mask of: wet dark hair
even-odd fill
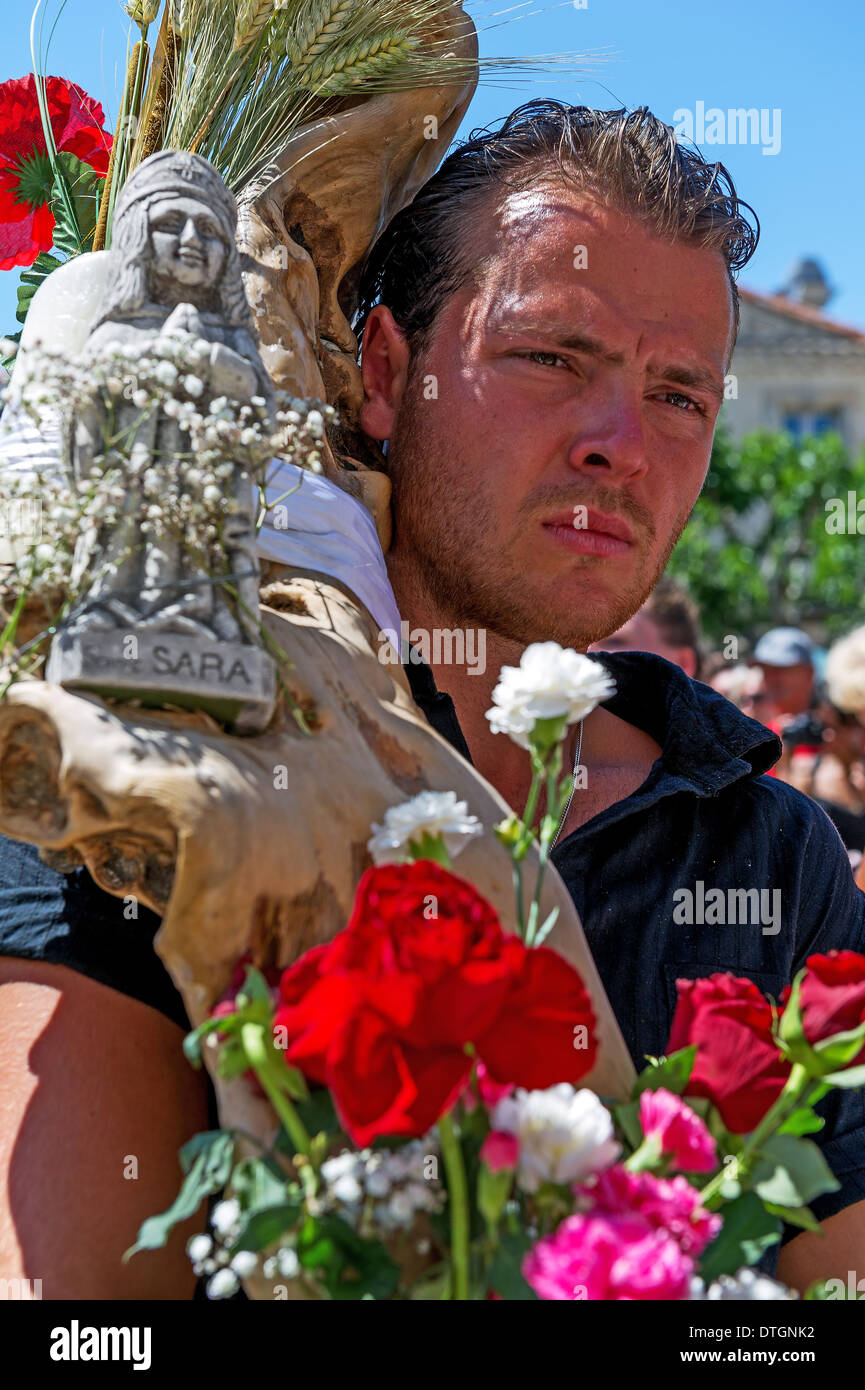
[[[539,98],[516,109],[499,127],[476,130],[445,159],[437,172],[393,219],[371,249],[361,273],[355,329],[359,335],[369,312],[376,303],[386,304],[415,352],[426,347],[434,321],[448,299],[463,286],[477,268],[477,220],[512,192],[539,183],[551,173],[644,222],[659,236],[718,250],[727,265],[737,330],[739,309],[734,275],[751,259],[759,239],[759,222],[751,207],[738,199],[730,174],[721,163],[709,164],[697,150],[679,143],[672,130],[646,109],[605,111]]]

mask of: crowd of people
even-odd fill
[[[825,649],[798,627],[777,627],[765,632],[745,655],[738,637],[727,641],[723,650],[706,651],[701,637],[699,609],[682,585],[666,575],[636,614],[615,634],[594,646],[593,650],[639,650],[653,652],[677,664],[685,673],[710,685],[744,712],[776,733],[782,741],[782,755],[769,774],[790,783],[816,801],[833,821],[844,844],[861,887],[865,886],[865,623]]]

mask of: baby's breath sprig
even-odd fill
[[[243,403],[221,396],[207,400],[204,380],[212,345],[189,334],[166,334],[146,350],[116,343],[87,364],[77,364],[58,352],[34,346],[7,397],[42,429],[48,419],[60,425],[63,461],[51,466],[33,466],[3,478],[0,499],[6,507],[36,498],[39,504],[40,527],[14,546],[5,589],[13,596],[0,651],[7,673],[19,671],[15,638],[21,613],[30,599],[43,603],[52,627],[92,585],[150,541],[169,537],[179,542],[201,573],[229,590],[231,564],[224,538],[227,521],[245,506],[236,486],[238,469],[248,476],[250,492],[247,507],[258,497],[257,525],[290,494],[268,501],[265,486],[275,458],[320,473],[326,427],[337,419],[333,407],[277,392],[275,409],[262,395]],[[76,421],[100,420],[102,436],[85,465],[72,463],[72,436]],[[157,414],[176,425],[173,450],[153,450],[151,421]],[[112,535],[110,560],[101,556],[100,538]],[[130,512],[130,493],[135,495],[134,517]],[[141,438],[152,447],[135,448]]]

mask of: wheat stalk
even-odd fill
[[[323,0],[323,3],[312,5],[310,14],[305,18],[301,18],[296,26],[287,33],[285,44],[285,52],[289,59],[293,74],[302,66],[319,57],[331,42],[335,40],[344,28],[352,10],[356,8],[355,0]]]
[[[463,33],[466,21],[455,13],[450,0],[167,0],[172,23],[181,36],[166,101],[165,118],[158,138],[167,148],[194,149],[214,162],[234,192],[240,192],[284,147],[291,134],[336,98],[410,89],[448,81],[467,81],[486,67],[505,74],[573,62],[574,54],[530,59],[477,59],[469,52],[452,52],[453,38]]]
[[[404,31],[393,32],[358,41],[343,49],[324,56],[297,72],[292,71],[291,76],[296,85],[302,87],[321,87],[332,81],[342,82],[359,82],[368,78],[378,76],[406,59],[417,46],[418,40]]]
[[[272,0],[239,0],[236,14],[233,47],[233,53],[247,48],[257,38],[268,22],[273,12]]]
[[[169,13],[171,25],[175,33],[181,38],[189,38],[192,31],[192,23],[196,6],[196,0],[170,0]]]

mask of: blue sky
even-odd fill
[[[860,0],[830,0],[819,6],[804,0],[728,0],[722,5],[688,5],[664,0],[578,0],[545,8],[542,0],[510,9],[511,0],[486,0],[468,7],[481,30],[481,54],[542,54],[593,51],[604,59],[589,75],[564,78],[553,70],[522,81],[487,79],[477,92],[461,132],[498,120],[522,102],[543,95],[604,108],[646,105],[671,124],[682,111],[747,108],[766,111],[766,147],[781,142],[777,153],[763,154],[763,144],[704,143],[705,154],[728,165],[741,196],[754,205],[762,225],[761,244],[740,282],[750,288],[771,293],[783,284],[793,261],[803,255],[818,256],[837,292],[826,309],[836,319],[865,328],[865,277],[862,273],[862,229],[865,224],[865,187],[860,98],[865,47],[865,9]],[[112,125],[124,68],[127,22],[119,0],[68,0],[54,36],[48,71],[74,80],[103,102]],[[30,71],[28,0],[4,8],[0,81]],[[13,330],[17,271],[0,273],[0,332]],[[519,17],[504,25],[493,16],[504,11]],[[49,16],[56,14],[57,0],[47,0]]]

